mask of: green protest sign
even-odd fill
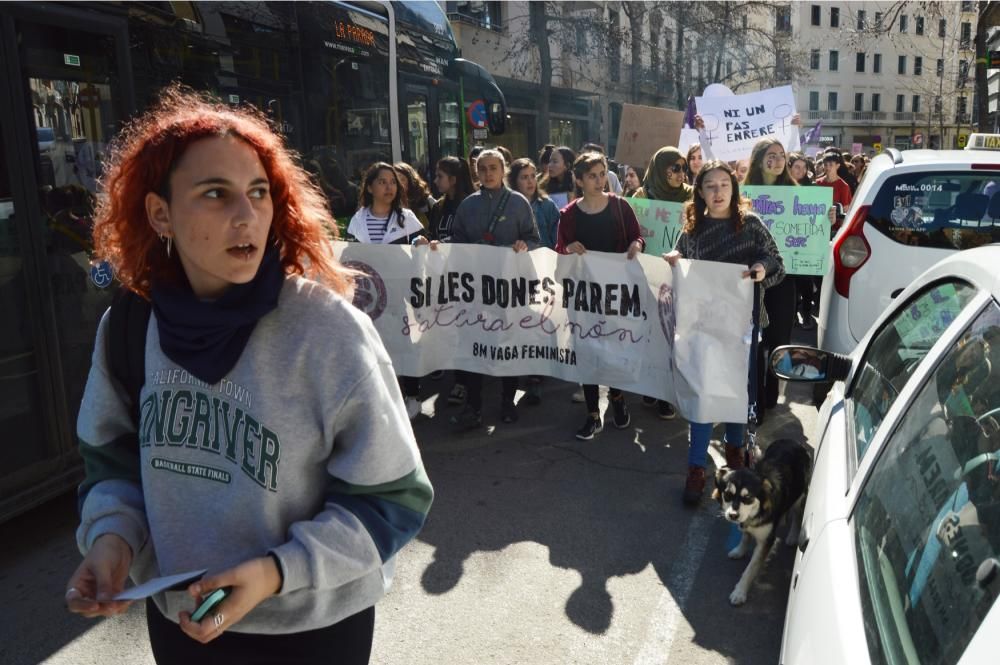
[[[819,186],[813,187],[779,186],[743,186],[740,193],[750,199],[756,212],[770,231],[783,257],[786,273],[792,275],[825,275],[829,252],[830,230],[828,211],[832,205],[832,188]]]
[[[645,253],[656,255],[671,251],[681,231],[682,226],[684,204],[680,203],[646,199],[642,198],[627,198],[626,200],[634,211],[639,223],[642,235],[646,243]]]

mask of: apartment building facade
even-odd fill
[[[683,110],[688,94],[698,94],[706,85],[720,80],[741,93],[760,89],[761,62],[770,58],[773,70],[774,52],[759,50],[752,59],[735,55],[745,48],[738,31],[741,27],[765,36],[774,29],[791,38],[790,2],[775,2],[774,9],[749,16],[737,3],[731,3],[732,16],[724,16],[736,30],[728,31],[714,24],[715,37],[703,37],[687,23],[678,31],[677,16],[684,16],[685,6],[668,2],[624,2],[609,0],[546,3],[550,30],[549,46],[552,63],[549,142],[576,147],[587,141],[599,142],[614,156],[623,104],[629,103]],[[538,49],[530,35],[529,2],[515,0],[508,2],[443,2],[462,52],[485,67],[494,76],[506,96],[509,112],[508,127],[500,141],[516,155],[535,155],[539,107],[540,75]]]
[[[848,147],[859,142],[867,152],[877,145],[906,149],[915,147],[954,148],[960,145],[960,137],[971,132],[974,90],[976,3],[968,1],[931,3],[861,2],[802,2],[792,3],[793,39],[808,51],[810,75],[796,84],[797,105],[806,127],[822,121],[822,143]]]

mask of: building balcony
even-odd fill
[[[856,122],[868,123],[875,122],[882,122],[886,120],[887,115],[885,112],[877,111],[855,111],[853,112],[845,112],[847,119]]]
[[[818,121],[828,124],[839,126],[860,126],[869,125],[894,126],[899,125],[910,126],[915,125],[919,126],[928,122],[928,112],[893,112],[871,111],[841,111],[812,110],[801,113],[803,127],[810,127]],[[956,114],[954,125],[969,124],[969,114]],[[933,122],[937,122],[938,112],[932,112]]]

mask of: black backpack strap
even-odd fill
[[[123,287],[114,294],[109,316],[109,333],[106,339],[106,352],[111,374],[125,390],[130,400],[130,413],[137,432],[139,424],[139,403],[140,393],[145,381],[145,351],[147,331],[151,313],[151,303],[142,297]]]

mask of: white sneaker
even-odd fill
[[[406,410],[409,418],[411,420],[415,419],[422,411],[422,404],[419,399],[412,397],[406,397],[404,401]]]
[[[570,400],[574,403],[581,403],[585,402],[585,397],[582,385],[573,393]]]

